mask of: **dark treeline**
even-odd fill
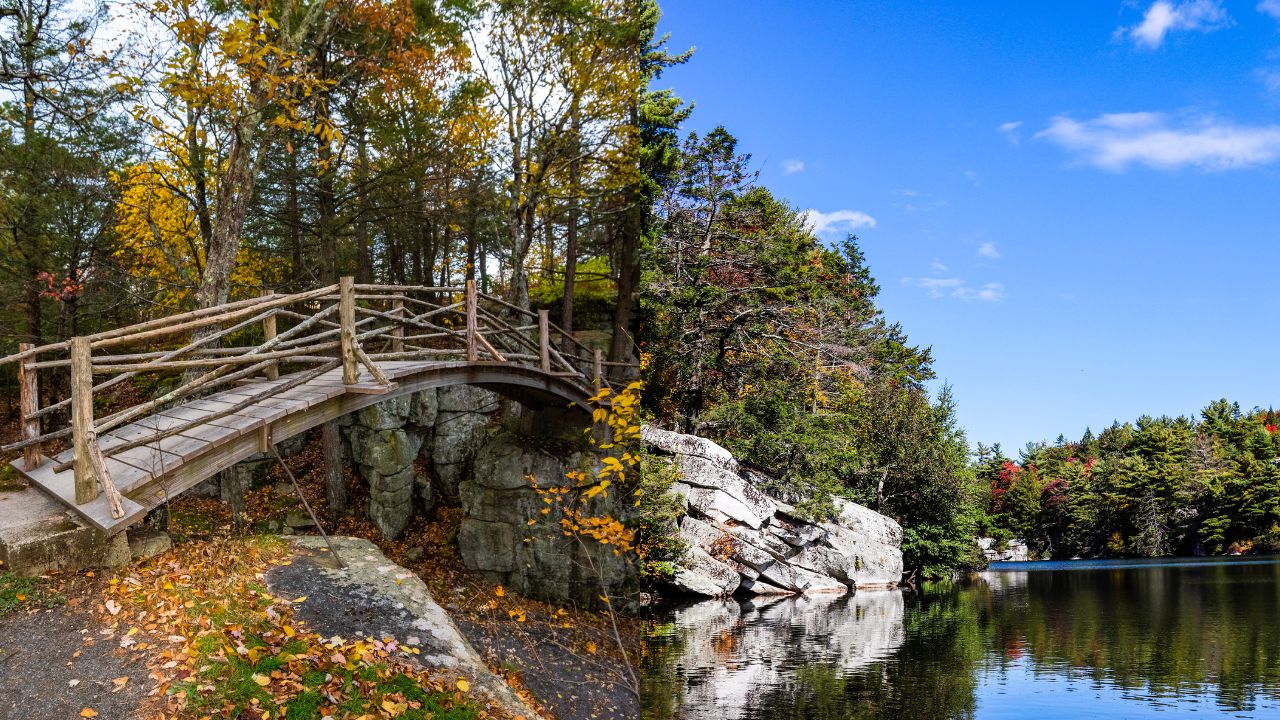
[[[1056,443],[1028,444],[1016,461],[1004,456],[999,447],[978,447],[977,475],[989,489],[989,529],[1000,537],[1024,537],[1040,552],[1051,557],[1151,556],[1280,551],[1280,414],[1273,410],[1242,411],[1240,405],[1223,399],[1207,405],[1197,417],[1143,417],[1132,423],[1116,423],[1096,435],[1088,430],[1076,442],[1060,437]]]

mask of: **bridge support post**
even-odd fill
[[[539,335],[539,354],[540,369],[544,372],[550,372],[551,367],[550,362],[550,346],[549,313],[548,309],[542,309],[538,311]]]
[[[355,334],[355,303],[354,278],[350,276],[340,277],[339,290],[340,294],[339,307],[341,356],[343,383],[347,385],[357,384],[359,376]]]
[[[596,349],[593,354],[593,385],[598,392],[603,386],[603,367],[602,350]]]
[[[391,329],[391,335],[390,352],[397,353],[403,352],[404,325],[399,322]],[[402,321],[404,314],[404,300],[398,297],[392,300],[391,312],[398,320]]]
[[[20,362],[18,368],[18,381],[20,388],[20,413],[24,440],[31,440],[40,436],[41,423],[38,418],[29,419],[29,416],[37,411],[39,407],[38,383],[37,370],[31,366],[35,358],[27,358]],[[24,469],[32,470],[39,466],[42,460],[41,445],[37,443],[24,448]],[[31,343],[20,343],[19,352],[25,352],[36,347]]]
[[[466,325],[465,330],[466,352],[467,361],[473,363],[478,360],[477,333],[477,297],[474,279],[467,279],[465,287],[465,309]]]
[[[75,337],[70,342],[73,450],[74,454],[73,472],[76,504],[84,504],[95,499],[98,494],[98,488],[92,465],[90,445],[92,441],[93,411],[91,354],[88,337]]]
[[[277,320],[275,312],[273,310],[270,315],[263,319],[262,323],[264,334],[264,341],[268,342],[276,338],[277,334]],[[274,362],[264,370],[265,376],[270,380],[276,380],[279,376],[279,364]],[[274,290],[268,289],[264,289],[262,293],[264,297],[271,296],[275,294]]]

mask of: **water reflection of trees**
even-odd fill
[[[998,591],[981,582],[958,592],[982,596],[983,612],[979,619],[989,652],[983,662],[989,668],[1023,660],[1016,655],[1024,653],[1038,673],[1084,672],[1096,681],[1144,693],[1162,699],[1188,693],[1212,695],[1225,709],[1249,711],[1260,696],[1280,700],[1280,626],[1275,623],[1280,604],[1277,593],[1280,565],[1230,565],[1030,573],[1024,586]]]
[[[1248,713],[1261,698],[1280,702],[1280,580],[1280,565],[1228,565],[1187,568],[1018,573],[929,588],[922,595],[893,596],[894,603],[874,603],[870,592],[848,598],[793,599],[742,605],[735,601],[703,603],[654,621],[646,642],[643,717],[655,720],[714,718],[718,720],[843,720],[847,718],[973,718],[980,677],[1010,671],[1055,675],[1124,689],[1134,703],[1187,695],[1210,696],[1224,709]]]

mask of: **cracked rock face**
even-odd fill
[[[375,404],[342,420],[349,457],[370,487],[368,515],[388,539],[400,536],[409,525],[418,506],[429,510],[436,502],[460,506],[465,512],[456,538],[465,566],[523,594],[556,602],[574,601],[590,606],[598,603],[602,581],[609,595],[635,585],[634,571],[607,547],[576,543],[565,537],[560,524],[542,513],[546,505],[529,480],[531,476],[548,485],[564,484],[565,473],[585,461],[561,435],[581,436],[577,418],[569,427],[557,416],[535,414],[525,417],[516,409],[509,418],[498,395],[481,388],[454,386],[419,392]],[[603,494],[586,510],[593,515],[625,515],[627,504],[614,494]]]
[[[751,474],[725,449],[707,439],[645,426],[640,439],[657,453],[668,456],[682,474],[672,490],[685,499],[686,514],[679,522],[679,530],[690,550],[672,585],[678,592],[717,597],[738,592],[752,595],[842,592],[857,588],[888,587],[898,584],[902,573],[902,531],[897,522],[856,503],[835,498],[837,516],[833,521],[812,522],[799,517],[792,507],[763,493],[751,482]]]

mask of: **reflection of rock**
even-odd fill
[[[986,571],[977,575],[992,591],[997,593],[1020,588],[1026,586],[1029,580],[1029,572],[1021,571]]]
[[[995,538],[981,537],[976,541],[980,550],[988,562],[1024,562],[1029,560],[1029,553],[1027,543],[1019,539],[1010,539],[1005,545],[1004,549],[998,549]]]
[[[810,595],[742,602],[730,599],[704,601],[675,612],[672,631],[682,637],[682,654],[674,660],[684,680],[683,718],[731,720],[744,717],[757,691],[787,683],[791,668],[816,664],[827,665],[842,673],[857,670],[889,656],[904,642],[904,606],[901,591],[885,590],[845,595]]]
[[[679,529],[690,550],[673,584],[678,590],[696,595],[717,596],[739,591],[754,595],[832,592],[844,592],[853,587],[896,586],[902,574],[901,528],[895,521],[860,505],[837,498],[833,500],[839,516],[834,521],[812,522],[797,516],[794,508],[759,491],[753,472],[741,466],[729,452],[708,439],[647,427],[642,429],[642,440],[655,450],[673,457],[682,475],[672,491],[684,497],[687,515],[680,520]]]

